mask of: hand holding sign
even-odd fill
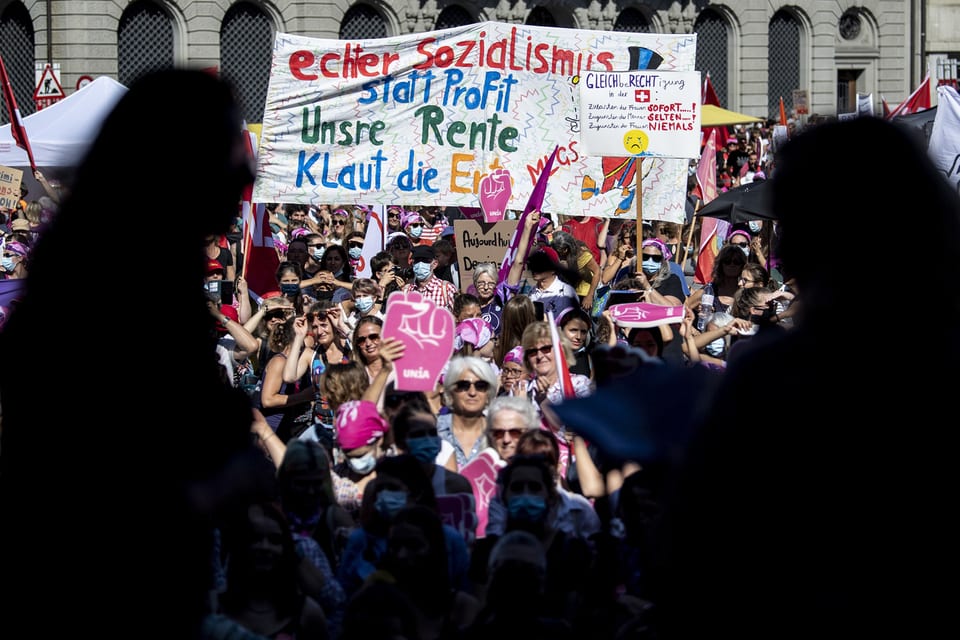
[[[485,221],[489,223],[498,222],[504,219],[505,212],[512,193],[512,188],[509,170],[498,169],[481,180],[479,187],[481,208],[484,214]]]
[[[406,391],[430,391],[434,389],[441,371],[453,353],[454,329],[454,317],[447,309],[438,307],[435,303],[416,292],[396,292],[390,296],[382,332],[383,338],[395,338],[406,346],[403,356],[396,361],[396,389]]]
[[[684,315],[684,306],[670,306],[639,302],[633,302],[614,305],[609,307],[610,316],[617,325],[624,327],[651,327],[682,322]]]

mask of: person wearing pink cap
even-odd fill
[[[471,355],[476,356],[493,365],[493,353],[495,344],[493,340],[493,331],[489,324],[483,319],[478,317],[464,319],[456,326],[454,342],[455,354],[467,356]]]
[[[522,346],[518,345],[507,352],[500,367],[500,383],[501,387],[498,395],[518,395],[523,396],[529,378],[524,365],[524,350]]]
[[[343,460],[334,466],[333,472],[341,481],[338,485],[338,502],[356,518],[358,516],[364,490],[367,484],[376,477],[375,468],[378,460],[386,454],[383,439],[389,428],[389,423],[380,413],[375,403],[367,400],[350,400],[338,406],[334,419],[334,428],[336,435],[336,447],[343,456]],[[352,498],[347,500],[344,491],[344,480],[352,484]]]
[[[401,227],[403,231],[409,238],[413,247],[430,245],[421,237],[426,223],[417,211],[406,211],[401,218]]]

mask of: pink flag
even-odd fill
[[[249,292],[258,300],[266,293],[277,289],[275,273],[280,261],[273,242],[272,231],[269,225],[269,215],[263,203],[252,203],[253,183],[244,188],[241,203],[241,218],[243,222],[243,262],[242,275],[246,279]],[[248,156],[255,160],[257,147],[255,134],[248,129],[244,123],[244,141]]]
[[[527,216],[534,210],[539,210],[544,201],[547,182],[560,146],[557,145],[543,168],[531,193],[513,235],[498,274],[498,282],[505,282],[511,267],[516,259],[525,260],[535,238],[535,234],[531,233],[527,248],[518,246]]]
[[[551,337],[553,344],[553,349],[554,361],[556,364],[558,379],[560,383],[564,399],[574,397],[575,393],[569,368],[565,355],[557,328],[553,312],[548,310],[547,317],[551,332]]]
[[[898,116],[908,115],[913,113],[931,108],[931,83],[929,71],[920,86],[888,115],[886,119],[892,119]]]
[[[702,284],[710,281],[715,257],[719,252],[721,239],[725,236],[728,223],[709,217],[701,217],[701,228],[700,243],[695,273],[695,282]],[[700,158],[697,169],[697,179],[702,199],[705,204],[717,197],[716,131],[713,131],[708,139]],[[724,225],[719,236],[717,226],[722,223]]]
[[[722,107],[711,80],[709,72],[704,73],[701,104]],[[712,133],[716,132],[720,139],[724,141],[729,137],[729,132],[726,126],[720,126],[716,127],[704,127],[701,131],[703,141]]]
[[[37,167],[21,116],[20,112],[17,106],[14,92],[1,56],[0,57],[0,81],[7,108],[11,126],[11,133],[16,145],[24,150],[27,154],[31,170],[35,172]]]

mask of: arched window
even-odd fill
[[[36,85],[34,47],[35,47],[33,26],[28,12],[21,2],[12,2],[6,6],[0,15],[0,50],[14,93],[18,108],[22,116],[33,113],[35,109],[33,94]],[[2,123],[9,123],[10,119],[5,106],[2,110]]]
[[[476,21],[467,10],[457,5],[450,5],[443,9],[436,21],[435,30],[439,30],[467,25],[475,23]]]
[[[542,6],[536,6],[529,14],[526,20],[525,24],[532,26],[555,27],[559,25],[550,11],[546,8]]]
[[[233,84],[238,94],[242,114],[248,123],[262,122],[271,65],[274,35],[274,30],[269,18],[259,7],[247,2],[238,2],[231,7],[224,18],[220,34],[221,76]]]
[[[151,72],[174,67],[174,30],[171,18],[159,5],[145,0],[140,0],[128,6],[121,16],[118,32],[118,75],[120,83],[129,86],[139,78]]]
[[[716,12],[708,9],[701,12],[697,19],[694,28],[697,38],[696,67],[704,76],[709,71],[710,79],[722,107],[728,107],[730,103],[728,95],[729,76],[728,61],[728,30],[723,18]]]
[[[651,27],[644,15],[638,10],[632,7],[625,9],[618,15],[613,28],[614,31],[622,32],[651,33]]]
[[[349,9],[344,16],[339,35],[340,39],[360,40],[382,38],[387,37],[387,28],[383,17],[371,6],[364,4],[356,4]]]
[[[769,54],[768,113],[771,118],[779,118],[779,102],[782,95],[788,114],[793,104],[792,90],[800,88],[800,25],[797,19],[789,13],[781,10],[776,13],[770,21],[768,47]]]

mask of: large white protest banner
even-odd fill
[[[482,178],[498,169],[508,171],[513,182],[510,209],[522,209],[549,155],[560,146],[542,210],[567,215],[634,216],[635,164],[626,157],[586,157],[581,148],[578,84],[585,73],[650,69],[692,71],[695,63],[696,35],[690,34],[629,33],[541,27],[487,22],[438,31],[370,40],[327,40],[280,33],[275,38],[254,197],[262,202],[420,204],[476,207]],[[654,158],[645,163],[642,186],[644,219],[683,219],[688,161],[680,159]]]
[[[955,190],[960,191],[960,95],[955,88],[948,85],[937,86],[938,100],[937,109],[928,145],[928,153],[936,166],[943,172]]]

